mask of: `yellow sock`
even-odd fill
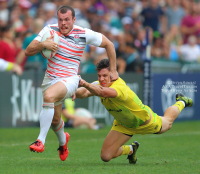
[[[130,145],[123,145],[122,148],[122,155],[128,155],[133,153],[133,151],[131,151]]]
[[[182,101],[177,101],[173,106],[179,107],[178,108],[180,112],[185,108],[183,107],[185,107]]]

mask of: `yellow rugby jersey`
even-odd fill
[[[148,108],[141,101],[138,97],[126,84],[121,78],[119,78],[109,87],[115,89],[117,92],[117,97],[115,98],[107,98],[99,97],[101,98],[101,102],[112,116],[120,123],[125,126],[131,128],[136,128],[146,121],[150,119],[150,112]]]

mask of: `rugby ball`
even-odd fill
[[[52,35],[53,35],[55,36],[51,39],[56,43],[59,44],[60,40],[58,35],[55,31],[54,33],[54,30],[50,30],[46,32],[43,36],[41,42],[45,41],[46,39]],[[56,53],[57,52],[54,52],[51,50],[45,48],[45,50],[44,48],[41,52],[42,56],[48,59],[52,58]]]

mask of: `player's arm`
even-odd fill
[[[41,52],[45,47],[43,42],[40,42],[36,40],[33,40],[28,46],[25,51],[25,55],[28,56],[32,56],[38,53],[39,52]]]
[[[44,48],[54,51],[52,52],[57,51],[58,47],[58,44],[57,44],[51,39],[55,36],[53,35],[51,36],[45,40],[46,41],[41,42],[43,37],[46,32],[50,30],[51,29],[47,26],[45,27],[40,31],[38,35],[28,46],[25,51],[25,55],[28,56],[32,56],[38,53],[39,52],[41,52]]]
[[[106,49],[108,57],[110,61],[110,66],[111,78],[113,81],[118,79],[118,74],[116,68],[116,54],[114,45],[108,38],[103,35],[102,36],[102,42],[100,46],[98,47],[102,47]]]
[[[52,35],[43,42],[37,41],[39,40],[34,40],[30,43],[26,49],[25,54],[27,56],[32,56],[38,53],[39,52],[41,52],[44,48],[54,51],[52,52],[56,52],[58,48],[58,44],[53,41],[52,39],[54,36]]]
[[[87,98],[91,96],[94,96],[91,92],[84,87],[79,87],[81,88],[78,88],[75,94],[76,96],[76,98],[83,98],[81,99],[86,98]]]
[[[110,61],[110,67],[111,79],[113,80],[117,80],[118,78],[118,74],[116,70],[116,54],[115,50],[114,45],[111,41],[102,34],[97,32],[95,32],[89,29],[85,29],[86,33],[86,44],[90,44],[95,46],[105,48],[107,52],[108,57]]]
[[[116,98],[117,96],[117,91],[115,89],[107,87],[103,87],[99,85],[93,84],[91,84],[82,79],[81,79],[79,83],[79,86],[81,86],[88,90],[91,94],[97,96],[107,98]]]

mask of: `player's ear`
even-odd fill
[[[110,76],[109,81],[111,82],[112,81],[111,78],[112,80],[111,74],[110,72],[109,78]]]
[[[73,20],[74,23],[76,21],[76,17],[74,17]]]

